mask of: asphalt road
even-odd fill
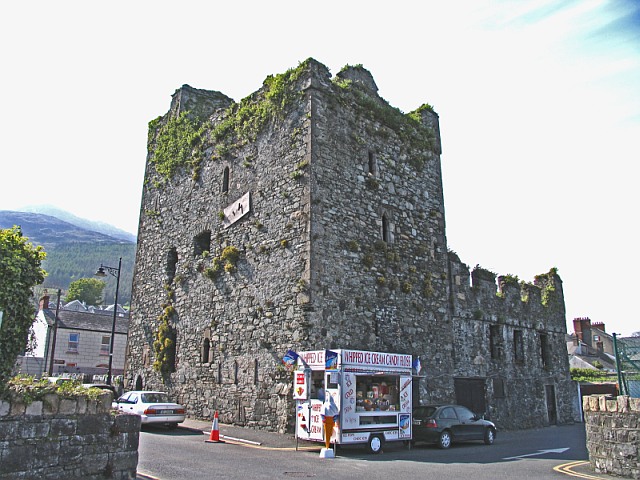
[[[431,445],[419,445],[407,450],[401,443],[386,444],[383,454],[375,455],[369,454],[361,447],[339,447],[335,459],[319,459],[319,448],[297,451],[290,447],[269,447],[267,442],[261,446],[242,445],[229,443],[206,443],[207,436],[198,430],[181,428],[171,431],[161,427],[144,429],[140,438],[138,471],[141,478],[155,478],[163,480],[185,479],[242,478],[268,479],[281,478],[302,478],[396,480],[407,478],[436,479],[551,479],[570,478],[552,468],[574,461],[586,460],[588,456],[585,445],[584,425],[574,425],[513,432],[499,432],[495,445],[487,446],[480,442],[453,445],[449,450],[441,450]],[[608,478],[605,476],[594,476],[591,471],[591,478]]]

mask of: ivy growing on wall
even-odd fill
[[[423,152],[430,151],[436,151],[437,145],[437,139],[434,131],[422,123],[422,112],[426,110],[433,113],[433,107],[427,103],[406,115],[399,109],[391,106],[383,99],[374,97],[364,90],[355,82],[336,76],[333,80],[337,93],[342,96],[342,102],[349,104],[354,104],[362,110],[366,111],[368,117],[387,127],[395,132],[403,143],[409,146],[411,152],[409,163],[417,170],[421,170],[427,158]],[[361,64],[349,68],[362,69]]]
[[[153,364],[153,370],[160,372],[163,376],[175,370],[175,332],[170,323],[170,321],[176,313],[176,311],[172,304],[173,292],[169,286],[165,286],[167,291],[168,303],[163,305],[163,311],[159,318],[160,321],[153,345],[155,356],[155,360]]]
[[[149,139],[155,143],[153,153],[150,158],[150,162],[154,165],[156,171],[165,181],[170,180],[177,171],[182,168],[189,168],[193,177],[197,178],[203,156],[202,147],[206,128],[203,122],[191,116],[186,110],[176,117],[170,117],[164,124],[161,117],[149,122]]]
[[[306,59],[295,68],[287,70],[285,73],[269,76],[264,80],[262,89],[230,106],[223,115],[224,119],[214,127],[211,134],[213,142],[231,144],[234,138],[240,143],[255,140],[256,136],[266,125],[272,119],[281,117],[286,108],[297,96],[301,95],[301,90],[296,88],[296,84],[308,66],[310,59]]]
[[[165,121],[163,117],[159,117],[149,123],[149,148],[151,152],[150,160],[157,172],[165,182],[169,180],[182,168],[190,169],[193,179],[198,179],[205,150],[212,146],[213,158],[222,157],[230,153],[233,148],[253,140],[271,119],[281,117],[286,108],[301,92],[296,83],[310,63],[308,59],[295,68],[278,75],[270,75],[265,79],[261,90],[228,107],[222,115],[223,120],[216,124],[210,131],[210,136],[205,135],[208,129],[207,121],[199,118],[192,112],[185,111],[176,117],[170,117]]]
[[[548,273],[544,274],[537,275],[535,278],[535,284],[541,286],[541,302],[544,307],[549,307],[553,302],[556,297],[555,277],[557,274],[557,268],[553,267]]]

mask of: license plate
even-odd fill
[[[158,413],[165,415],[170,415],[174,413],[173,410],[169,409],[170,410],[160,410],[160,412]]]

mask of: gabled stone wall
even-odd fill
[[[43,399],[26,404],[16,399],[9,401],[0,400],[0,478],[8,480],[38,480],[44,478],[77,479],[87,480],[96,479],[135,479],[138,460],[138,446],[140,427],[140,416],[116,414],[111,410],[112,394],[106,393],[97,400],[91,400],[86,397],[64,398],[54,394],[48,394]]]
[[[592,467],[598,473],[603,473],[636,479],[640,479],[640,399],[626,396],[611,397],[591,395],[583,397],[583,407],[586,430],[587,449],[589,453],[589,460]]]

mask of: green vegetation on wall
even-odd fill
[[[364,90],[355,82],[336,76],[332,82],[338,87],[336,91],[342,98],[344,103],[350,105],[355,103],[360,109],[366,112],[366,116],[393,130],[402,142],[409,146],[410,151],[409,162],[416,170],[422,169],[426,160],[425,155],[427,151],[435,152],[437,147],[437,139],[434,131],[422,123],[422,112],[426,110],[433,112],[431,105],[425,104],[409,114],[404,114],[400,109],[393,107],[384,100],[378,97],[374,97]],[[362,69],[361,64],[350,68]],[[346,66],[343,70],[350,67]]]
[[[235,148],[255,139],[258,133],[265,127],[267,123],[275,118],[281,117],[287,106],[302,91],[295,85],[308,65],[308,59],[297,67],[282,74],[268,76],[264,81],[262,89],[232,105],[223,113],[221,121],[212,127],[205,119],[197,118],[193,112],[182,111],[179,116],[170,118],[159,117],[149,123],[149,137],[150,161],[164,182],[168,181],[182,168],[190,169],[193,179],[198,179],[204,152],[211,148],[213,159],[227,155]],[[210,136],[206,135],[210,128]]]
[[[174,371],[175,367],[175,333],[170,323],[171,318],[175,315],[176,311],[171,303],[173,296],[173,292],[169,286],[165,286],[168,296],[168,303],[163,305],[163,311],[159,318],[160,321],[153,345],[155,356],[155,360],[153,364],[153,370],[160,372],[163,376]]]
[[[287,70],[284,74],[270,75],[264,80],[262,89],[230,106],[225,113],[223,121],[214,127],[211,138],[216,142],[224,142],[234,137],[242,143],[255,140],[257,135],[269,121],[282,115],[286,107],[296,96],[301,94],[300,90],[295,88],[296,83],[309,64],[309,58],[295,68]]]
[[[203,135],[206,129],[202,121],[194,118],[185,111],[174,117],[170,117],[164,124],[161,117],[149,122],[149,141],[155,144],[150,160],[157,172],[165,181],[170,179],[181,168],[189,168],[193,176],[197,177],[203,157],[202,151]]]
[[[211,280],[216,280],[223,269],[226,273],[233,273],[236,269],[236,265],[239,258],[240,252],[237,247],[231,246],[225,247],[220,255],[212,258],[211,265],[203,270],[204,275]]]

